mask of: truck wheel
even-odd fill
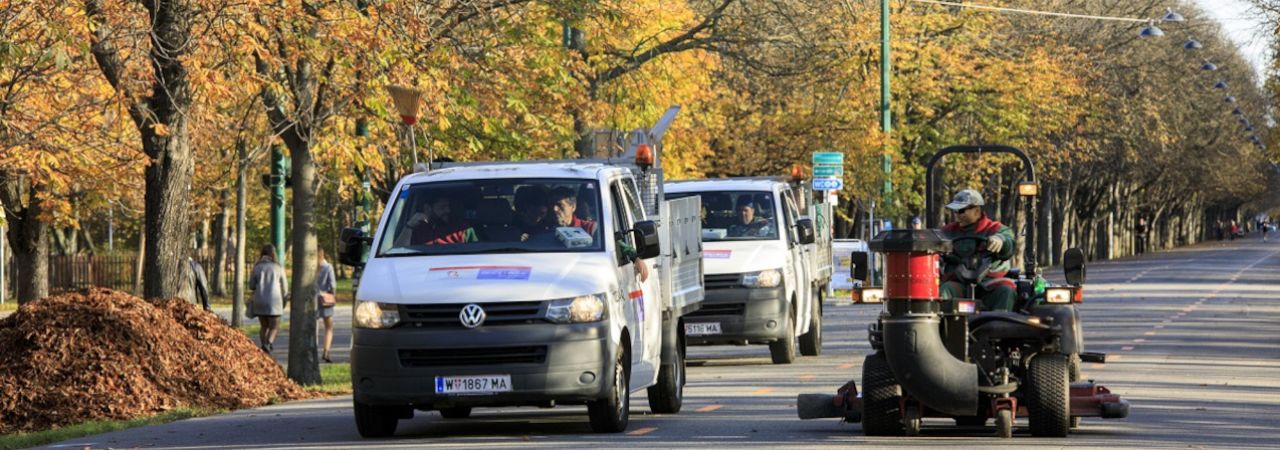
[[[783,325],[784,337],[781,338],[769,344],[772,361],[775,364],[790,364],[795,360],[797,351],[795,333],[795,311],[793,307],[787,317],[786,321]]]
[[[675,355],[676,361],[672,364],[664,364],[660,366],[657,384],[648,388],[647,393],[652,412],[659,414],[671,414],[678,413],[682,406],[683,388],[685,381],[685,361],[681,349],[677,348]]]
[[[1028,402],[1029,426],[1034,437],[1064,437],[1068,434],[1070,422],[1069,381],[1069,364],[1065,356],[1054,354],[1043,354],[1035,357],[1030,362],[1028,372],[1029,383]]]
[[[863,404],[862,425],[864,433],[869,436],[901,436],[905,434],[902,410],[902,392],[882,352],[878,352],[867,356],[864,360],[862,377],[863,389]]]
[[[822,348],[822,303],[824,294],[821,289],[815,288],[814,298],[809,329],[809,331],[800,337],[799,346],[800,354],[806,356],[820,356]]]
[[[450,408],[446,408],[439,410],[442,417],[448,419],[464,419],[469,417],[472,411],[472,407],[452,407]]]
[[[354,402],[354,413],[358,432],[362,437],[371,438],[388,437],[394,435],[400,416],[397,412],[395,407],[366,405],[358,402]]]
[[[625,347],[620,347],[617,352],[617,357],[615,361],[612,387],[606,398],[587,403],[590,425],[593,431],[599,433],[618,433],[626,430],[629,422],[629,360]]]

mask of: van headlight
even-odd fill
[[[603,319],[605,310],[605,294],[586,295],[563,299],[551,300],[545,315],[546,320],[556,323],[572,323],[595,322]]]
[[[354,305],[353,322],[355,327],[360,328],[380,329],[392,327],[399,323],[400,317],[396,304],[388,304],[369,301],[357,300]]]
[[[781,281],[781,273],[775,269],[761,271],[742,274],[741,283],[744,287],[751,288],[769,288],[778,286]]]

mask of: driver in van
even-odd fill
[[[442,193],[436,193],[419,204],[419,210],[412,215],[405,224],[405,229],[396,237],[395,246],[453,244],[474,242],[478,241],[474,228],[464,223],[456,222],[451,219],[451,201],[448,196]]]
[[[769,233],[767,229],[769,221],[762,217],[755,215],[756,209],[754,204],[750,196],[745,195],[738,197],[735,210],[738,216],[738,220],[733,223],[727,230],[728,237],[752,237],[764,235]]]
[[[953,240],[953,254],[972,254],[976,250],[973,246],[981,245],[981,241],[966,239],[955,242],[955,239],[966,237],[986,237],[985,251],[991,255],[992,262],[987,272],[981,276],[975,291],[975,297],[981,298],[981,309],[985,311],[1012,311],[1016,298],[1015,282],[1006,276],[1010,268],[1010,261],[1016,250],[1013,232],[1010,228],[987,217],[983,211],[984,199],[977,190],[967,189],[956,194],[946,207],[952,211],[955,221],[946,225],[941,231],[945,238]],[[966,286],[957,279],[956,270],[959,263],[954,259],[945,258],[940,295],[945,299],[963,297],[967,294]]]
[[[553,225],[557,227],[577,227],[582,229],[588,234],[594,236],[594,232],[596,225],[594,221],[580,218],[575,215],[577,208],[577,197],[572,188],[566,187],[560,187],[553,190],[550,194],[549,199]]]

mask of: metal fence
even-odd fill
[[[134,292],[137,255],[115,255],[58,255],[49,257],[49,289],[51,294],[73,291],[93,287],[104,287],[122,291]],[[204,268],[209,283],[214,283],[214,255],[210,252],[197,252],[191,256]],[[222,285],[223,291],[229,296],[233,285],[233,262],[227,262],[225,268],[225,275]],[[252,262],[246,262],[245,269],[246,278],[252,267]]]

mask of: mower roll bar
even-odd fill
[[[1004,145],[957,145],[943,148],[936,152],[926,164],[927,171],[926,180],[926,228],[938,228],[936,217],[936,206],[935,201],[937,185],[935,181],[935,170],[938,164],[946,155],[954,153],[971,153],[975,154],[992,153],[1000,153],[1016,155],[1022,162],[1024,170],[1024,181],[1036,183],[1034,164],[1024,151],[1015,147]],[[1036,249],[1037,245],[1035,209],[1036,205],[1036,197],[1031,197],[1024,202],[1027,226],[1025,248],[1025,273],[1028,278],[1034,278],[1036,274]]]

